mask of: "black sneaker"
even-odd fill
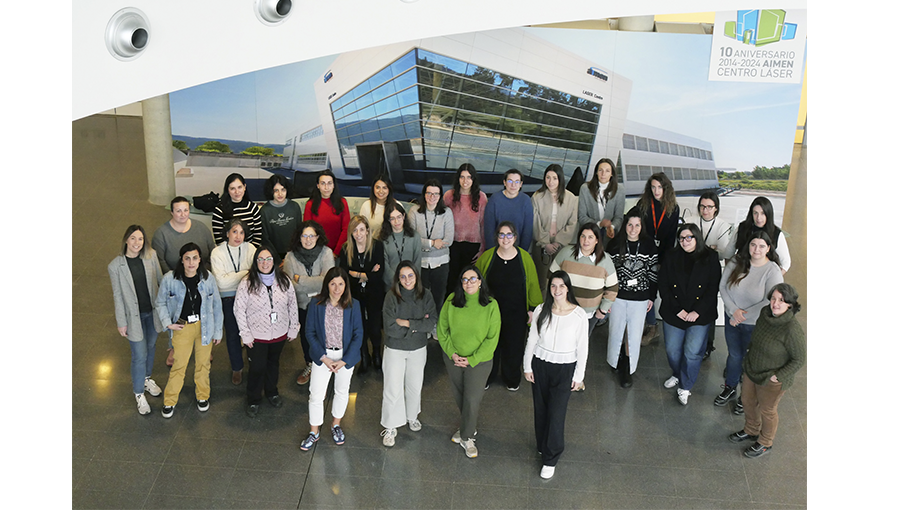
[[[162,416],[165,418],[171,418],[174,412],[174,410],[175,406],[164,406],[162,410]]]
[[[728,385],[723,385],[723,391],[716,397],[714,401],[714,405],[719,407],[724,406],[732,399],[736,397],[736,388]]]
[[[197,406],[199,410],[199,411],[204,412],[208,410],[209,408],[209,401],[207,400],[198,400],[197,402]]]
[[[268,397],[268,400],[273,407],[277,408],[281,408],[283,404],[283,401],[280,395],[273,395],[275,396]]]
[[[734,415],[743,415],[744,413],[744,409],[740,397],[738,397],[734,406],[733,411],[732,411]]]
[[[250,418],[255,418],[257,415],[259,411],[259,405],[254,405],[252,404],[247,406],[246,413]]]
[[[771,447],[764,446],[757,442],[755,442],[752,446],[743,451],[743,455],[749,458],[754,458],[767,454]]]
[[[729,441],[735,443],[739,443],[746,440],[751,440],[756,441],[759,436],[757,435],[748,435],[743,429],[733,433],[728,436]]]

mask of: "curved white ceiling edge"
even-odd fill
[[[748,8],[746,0],[481,0],[421,0],[411,3],[394,0],[294,0],[291,17],[281,25],[270,27],[259,22],[253,11],[253,0],[233,0],[170,2],[155,0],[93,0],[72,3],[73,120],[130,103],[204,83],[257,70],[368,47],[433,36],[527,25],[639,15],[703,12]],[[146,13],[152,29],[147,50],[135,60],[124,62],[113,58],[105,46],[104,30],[111,16],[124,7],[135,7]],[[782,0],[777,7],[806,9],[806,0]]]

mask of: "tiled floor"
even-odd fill
[[[297,446],[308,431],[307,388],[293,383],[303,357],[298,341],[287,345],[283,354],[280,390],[286,404],[279,410],[264,403],[256,420],[244,415],[245,387],[232,386],[225,346],[214,348],[211,408],[206,414],[196,410],[189,376],[172,419],[161,418],[161,397],[147,397],[154,412],[148,416],[138,415],[130,388],[130,351],[116,331],[106,266],[117,253],[125,228],[132,223],[144,224],[149,234],[170,215],[148,201],[140,118],[97,116],[73,122],[73,342],[72,479],[74,508],[736,508],[806,508],[807,499],[807,380],[805,367],[781,402],[778,436],[772,452],[754,461],[741,456],[743,445],[731,445],[725,436],[743,426],[743,419],[711,404],[719,389],[726,351],[720,327],[717,332],[717,351],[705,362],[688,406],[681,406],[661,382],[670,375],[660,342],[643,349],[633,388],[620,389],[605,362],[605,327],[592,337],[585,393],[572,394],[567,417],[566,450],[552,481],[539,479],[540,460],[534,450],[531,397],[527,383],[515,394],[495,385],[486,393],[480,416],[477,459],[470,459],[448,439],[457,426],[457,415],[436,343],[430,344],[418,434],[401,428],[394,448],[383,448],[380,435],[381,376],[371,372],[353,379],[351,403],[343,423],[348,442],[338,448],[325,433],[313,451],[301,452]],[[162,387],[166,383],[165,336],[159,336],[155,378]]]

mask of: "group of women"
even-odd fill
[[[323,172],[303,214],[287,196],[288,181],[274,175],[266,185],[267,202],[261,210],[246,198],[246,184],[239,174],[230,175],[212,221],[218,245],[210,255],[211,275],[202,262],[198,246],[185,244],[176,268],[163,276],[153,249],[143,247],[143,228],[132,225],[124,235],[122,254],[110,264],[119,333],[132,341],[132,377],[139,413],[151,412],[143,392],[162,393],[151,377],[156,332],[169,329],[175,359],[165,391],[163,417],[172,417],[189,357],[195,350],[195,387],[199,410],[208,410],[210,346],[225,337],[235,385],[242,384],[242,347],[248,354],[247,415],[257,416],[263,394],[274,408],[283,405],[277,386],[280,354],[286,342],[300,335],[305,363],[296,383],[309,385],[310,433],[300,444],[307,451],[317,442],[324,419],[324,399],[331,376],[335,377],[331,432],[336,445],[346,441],[340,422],[346,410],[352,373],[373,368],[384,372],[381,425],[384,446],[393,446],[403,424],[418,432],[427,339],[438,339],[460,417],[460,428],[450,439],[476,458],[475,435],[480,402],[495,377],[511,391],[518,390],[523,375],[532,384],[537,448],[542,458],[541,477],[551,478],[564,447],[565,409],[571,392],[583,390],[589,336],[594,326],[609,320],[607,362],[627,388],[637,367],[643,338],[655,324],[655,297],[659,294],[666,350],[672,373],[663,386],[676,389],[679,402],[687,404],[716,313],[717,292],[725,300],[728,355],[724,389],[714,402],[720,406],[733,399],[742,373],[747,426],[729,437],[732,441],[759,440],[749,450],[760,456],[771,447],[778,400],[803,361],[802,334],[792,317],[799,309],[795,291],[781,282],[787,248],[767,198],[757,198],[734,236],[715,219],[719,199],[713,194],[700,197],[701,225],[682,224],[671,181],[662,173],[651,176],[637,205],[626,213],[613,161],[602,158],[577,198],[567,189],[561,166],[548,166],[540,189],[532,197],[534,242],[519,247],[520,230],[514,221],[500,221],[493,233],[483,229],[487,200],[472,164],[461,165],[451,190],[430,179],[409,213],[395,197],[388,178],[378,178],[359,215],[351,216],[330,171]],[[763,353],[754,351],[756,322],[767,325]],[[720,253],[729,258],[722,278]],[[770,391],[777,378],[781,393]]]

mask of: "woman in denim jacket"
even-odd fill
[[[174,361],[164,393],[163,418],[171,418],[183,384],[186,369],[192,352],[196,351],[194,379],[198,410],[208,411],[210,389],[209,378],[211,346],[220,342],[223,336],[223,315],[221,299],[214,277],[201,263],[199,247],[194,243],[186,243],[180,250],[178,266],[163,277],[156,300],[157,313],[164,328],[168,328],[174,349]]]

